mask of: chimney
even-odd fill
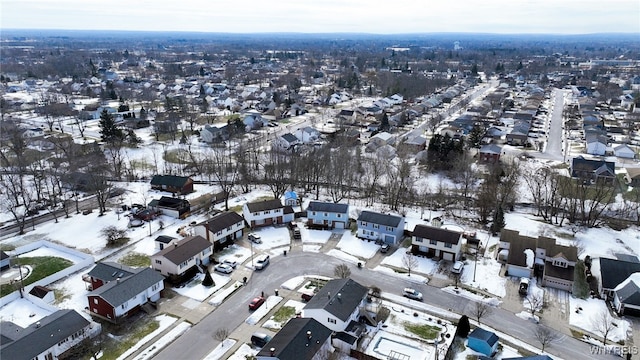
[[[327,294],[329,300],[331,297],[331,293],[329,292]]]
[[[311,331],[307,331],[306,333],[308,340],[311,340],[312,336],[312,335]]]
[[[121,278],[119,277],[116,279],[117,283],[120,283]]]
[[[36,328],[40,328],[41,324],[39,320],[38,322],[36,322],[35,326]]]
[[[273,347],[269,349],[270,353],[270,356],[273,357],[275,356],[275,350],[277,350]]]
[[[338,293],[337,296],[338,300],[341,300],[341,293]]]

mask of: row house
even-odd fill
[[[213,244],[200,235],[186,237],[167,246],[162,250],[151,256],[151,265],[153,269],[162,275],[168,278],[170,282],[177,283],[190,278],[198,272],[201,266],[207,266],[210,262],[210,256],[213,252]]]
[[[357,236],[365,239],[379,241],[392,245],[396,245],[402,241],[403,237],[405,222],[404,218],[399,216],[368,211],[362,211],[357,220]]]
[[[284,207],[279,199],[273,199],[271,200],[267,200],[243,204],[243,216],[250,228],[269,226],[271,225],[288,223],[294,220],[293,211],[290,207]]]
[[[461,252],[463,233],[443,228],[419,224],[415,226],[412,237],[412,243],[411,252],[415,255],[423,255],[430,258],[434,257],[449,261],[456,261],[460,258]]]
[[[349,218],[348,216],[349,208],[348,204],[330,203],[327,202],[311,201],[307,208],[307,225],[310,227],[318,227],[332,229],[336,228],[341,229],[349,228]]]
[[[243,231],[245,227],[245,222],[243,217],[236,213],[231,211],[228,211],[217,214],[210,219],[195,226],[194,229],[194,234],[204,238],[212,244],[215,250],[221,249],[233,243],[234,241],[243,237]]]

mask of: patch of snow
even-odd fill
[[[214,306],[218,306],[228,297],[236,291],[236,289],[243,285],[242,284],[242,283],[238,281],[234,282],[231,286],[225,288],[218,292],[216,294],[212,299],[208,301],[209,304]]]
[[[117,358],[117,360],[122,360],[126,359],[135,352],[152,339],[161,333],[177,320],[176,318],[166,315],[160,315],[154,318],[159,322],[159,327],[151,333],[142,338],[140,341],[131,347]]]
[[[526,258],[526,266],[529,268],[533,268],[534,263],[535,259],[535,254],[533,250],[529,249],[525,249],[524,251]]]
[[[327,252],[328,256],[329,255],[337,258],[351,263],[356,264],[359,262],[364,263],[363,261],[356,257],[348,254],[340,250],[334,249],[332,249]]]
[[[262,317],[263,317],[278,304],[284,299],[279,296],[269,296],[264,303],[249,316],[245,321],[247,324],[254,325],[258,323]]]
[[[227,351],[234,346],[237,341],[233,339],[226,339],[223,341],[202,360],[217,360],[223,358]],[[236,354],[242,351],[242,347],[247,346],[246,344],[236,351]],[[251,353],[245,353],[248,355]],[[239,358],[244,360],[245,358]],[[232,357],[228,358],[231,359]]]
[[[336,248],[341,250],[346,253],[350,254],[356,257],[363,259],[370,259],[376,254],[380,247],[379,245],[372,241],[363,240],[358,238],[349,231],[345,231],[343,234],[341,239],[337,245]]]
[[[136,360],[143,360],[152,358],[156,354],[166,346],[184,333],[191,328],[190,324],[186,322],[180,322],[177,326],[170,330],[170,331],[144,350],[141,354],[134,358]]]
[[[201,283],[204,278],[205,274],[199,273],[190,281],[182,287],[174,287],[173,290],[182,295],[198,301],[203,301],[215,292],[223,287],[232,279],[227,275],[221,275],[211,271],[211,275],[214,281],[215,285],[210,287],[203,286]]]

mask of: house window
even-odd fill
[[[259,214],[260,213],[256,212],[252,214],[255,216],[258,216]]]
[[[337,219],[338,218],[341,218],[341,214],[336,214]]]
[[[375,229],[379,229],[379,225],[378,224],[374,224],[373,227]]]
[[[202,251],[202,255],[204,256],[209,253],[211,252],[210,249],[211,248],[206,248],[206,249]]]
[[[430,245],[437,245],[437,241],[435,240],[431,240],[429,241]]]
[[[98,300],[99,299],[95,298],[93,300],[95,305],[96,304],[97,305],[98,304]]]
[[[265,209],[264,214],[270,214],[270,210],[266,210]]]
[[[450,243],[445,243],[444,246],[446,248],[452,248],[452,244]]]
[[[328,213],[325,212],[324,215],[326,218],[328,215]]]
[[[365,222],[361,222],[361,226],[366,227],[368,224]]]
[[[392,227],[386,227],[386,231],[389,231],[390,232],[394,230],[394,228]]]
[[[316,213],[315,210],[314,212],[313,210],[312,215],[314,215],[315,217]]]
[[[159,284],[154,284],[152,287],[152,291],[156,291],[159,287]]]
[[[337,322],[336,320],[332,318],[328,318],[328,322],[334,324],[338,323]]]
[[[227,230],[227,231],[231,231],[232,229],[232,227],[228,227]]]
[[[415,242],[419,242],[419,243],[423,242],[423,239],[419,237],[416,237],[415,240]]]
[[[222,234],[222,231],[219,231],[215,234],[219,236]]]
[[[125,309],[127,306],[127,302],[126,302],[122,304],[121,307],[123,309]]]
[[[161,265],[162,264],[161,260],[157,259],[155,261],[156,264],[160,264]]]

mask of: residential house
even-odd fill
[[[585,136],[586,142],[586,151],[588,154],[601,156],[605,155],[607,148],[607,140],[606,136],[593,132],[586,132]]]
[[[194,233],[204,238],[213,245],[213,250],[218,250],[230,245],[236,240],[242,238],[245,225],[244,218],[236,212],[228,211],[217,214],[210,219],[198,224],[194,228]]]
[[[312,318],[293,318],[286,323],[278,332],[256,355],[256,360],[317,360],[324,359],[330,354],[334,352],[331,342],[332,331],[321,323]]]
[[[151,201],[148,205],[149,208],[160,212],[164,215],[179,219],[183,219],[187,217],[190,213],[190,202],[184,199],[163,196],[159,199],[155,199]]]
[[[403,149],[412,153],[417,153],[426,149],[427,142],[426,138],[420,135],[416,136],[414,136],[410,138],[409,138],[401,145]]]
[[[263,126],[264,122],[260,113],[256,111],[251,111],[247,113],[244,116],[242,121],[248,131],[261,128]]]
[[[38,285],[35,285],[29,292],[29,296],[44,302],[48,304],[52,304],[55,300],[55,298],[54,291],[46,287]]]
[[[430,258],[434,257],[449,261],[457,261],[461,256],[462,238],[463,233],[440,227],[435,227],[419,224],[415,226],[412,237],[412,245],[411,252],[415,255],[423,255]]]
[[[270,200],[266,200],[250,203],[243,204],[243,215],[250,228],[260,227],[286,223],[292,221],[293,217],[289,220],[285,220],[284,207],[279,199],[274,199]]]
[[[598,286],[600,296],[607,300],[612,300],[614,297],[614,289],[628,279],[632,274],[640,272],[640,261],[635,257],[631,259],[624,260],[620,259],[599,258],[599,270],[600,274],[597,274],[595,270],[595,266],[591,267],[594,272],[593,276],[599,276]]]
[[[200,266],[205,266],[209,264],[210,260],[210,256],[213,252],[213,244],[203,237],[199,235],[184,238],[167,246],[167,247],[151,256],[151,264],[152,268],[169,279],[169,282],[178,283],[189,279],[199,272]]]
[[[366,287],[351,279],[334,279],[327,282],[309,301],[303,309],[302,316],[306,318],[313,318],[332,331],[339,332],[345,331],[351,322],[358,322],[361,312],[364,308],[368,291]]]
[[[284,205],[287,206],[298,206],[299,204],[299,199],[297,194],[295,191],[289,190],[290,191],[285,191],[284,196]]]
[[[613,306],[619,315],[631,315],[640,316],[640,271],[632,274],[620,284],[614,288],[613,293],[614,293],[612,301]]]
[[[627,185],[634,187],[640,187],[640,168],[626,168],[625,181]]]
[[[476,327],[468,336],[467,345],[469,348],[490,357],[497,352],[498,343],[499,339],[495,333],[486,330],[479,327]]]
[[[175,241],[179,241],[174,237],[165,235],[160,235],[154,240],[155,246],[155,250],[160,251],[158,250],[162,250],[170,244]]]
[[[348,204],[331,203],[327,202],[311,201],[307,208],[307,224],[310,228],[317,227],[329,229],[337,228],[340,229],[344,229],[349,227],[349,216],[348,218],[349,208]]]
[[[6,253],[5,252],[0,250],[0,270],[4,270],[9,268],[10,266],[10,256]]]
[[[343,122],[349,124],[355,123],[356,119],[356,112],[353,110],[343,109],[338,113],[337,117]]]
[[[586,159],[581,156],[579,156],[572,159],[571,172],[572,177],[581,179],[588,182],[603,181],[608,183],[612,183],[616,180],[615,169],[615,163],[610,161]]]
[[[176,194],[187,194],[193,192],[193,181],[190,177],[186,177],[171,175],[154,175],[150,183],[152,189],[169,192]]]
[[[228,140],[230,136],[229,129],[227,124],[222,124],[221,126],[207,125],[200,131],[200,136],[203,141],[207,143],[217,143],[222,142]]]
[[[395,245],[401,242],[403,237],[405,222],[404,218],[399,216],[368,211],[362,211],[357,220],[357,236],[365,239],[378,241],[379,240],[391,245]]]
[[[116,279],[87,294],[88,304],[88,308],[91,315],[100,317],[114,323],[118,322],[122,319],[135,312],[150,302],[157,302],[160,298],[161,292],[164,288],[164,277],[150,268],[145,268],[140,271],[127,277]]]
[[[380,132],[370,138],[369,142],[370,144],[374,144],[376,147],[380,147],[386,145],[393,145],[395,141],[395,136],[387,132]]]
[[[303,144],[297,137],[290,133],[285,133],[275,138],[272,142],[272,146],[276,149],[280,151],[294,151],[296,146]]]
[[[319,131],[318,131],[312,127],[308,126],[297,129],[295,133],[296,138],[302,143],[312,143],[320,139],[320,135]]]
[[[89,321],[74,310],[65,309],[57,311],[24,328],[10,321],[0,321],[0,358],[4,359],[27,360],[51,360],[65,358],[70,350],[84,340],[98,334],[101,329],[100,325]]]
[[[485,163],[494,163],[499,162],[502,151],[502,147],[495,144],[488,144],[481,147],[478,152],[479,157],[479,161]]]
[[[636,157],[636,153],[629,145],[625,144],[621,144],[613,148],[614,155],[617,157],[628,159],[633,159]]]
[[[538,277],[540,285],[572,292],[573,287],[575,267],[577,260],[577,249],[574,247],[557,244],[555,239],[542,236],[536,238],[519,234],[517,230],[503,229],[500,236],[498,261],[506,263],[506,273],[511,276],[529,278],[533,276]]]
[[[83,281],[87,282],[87,290],[95,290],[106,284],[119,278],[121,279],[132,275],[139,271],[139,269],[135,269],[118,263],[110,262],[98,262],[94,268],[82,277]]]

